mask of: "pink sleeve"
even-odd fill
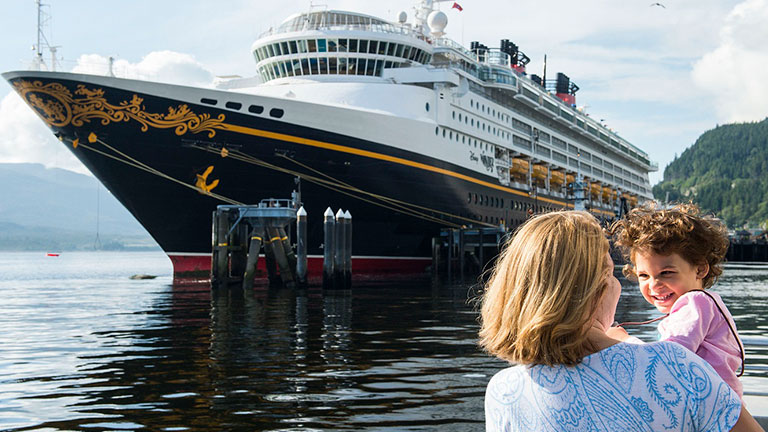
[[[681,296],[675,303],[670,311],[669,317],[665,318],[659,325],[660,339],[679,343],[691,351],[696,353],[707,334],[714,315],[713,310],[713,300],[703,293],[694,291]]]

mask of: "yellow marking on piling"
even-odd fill
[[[228,246],[228,243],[220,243],[219,242],[218,247],[224,247]]]
[[[257,240],[261,241],[262,239],[262,238],[257,236],[253,236],[252,238],[251,236],[251,240]]]
[[[281,239],[278,235],[277,237],[272,237],[270,240],[270,242],[282,240]]]

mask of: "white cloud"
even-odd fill
[[[768,20],[768,0],[747,0],[737,5],[730,13],[720,33],[719,46],[706,54],[695,64],[692,75],[695,82],[702,90],[711,94],[715,101],[718,118],[724,122],[738,122],[763,120],[768,114],[768,82],[765,78],[768,70],[768,53],[765,49],[768,44],[768,28],[765,24]]]
[[[114,60],[112,68],[114,75],[119,77],[158,81],[177,84],[208,87],[212,85],[214,77],[212,73],[196,60],[192,55],[170,51],[153,51],[136,63],[132,63],[123,59]],[[109,71],[109,58],[96,54],[80,55],[72,72],[102,75],[107,75]]]
[[[14,163],[40,163],[49,168],[56,167],[87,174],[89,172],[62,143],[57,140],[45,125],[23,101],[15,92],[10,92],[0,102],[0,145],[0,161]]]

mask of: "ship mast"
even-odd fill
[[[51,55],[51,60],[50,64],[45,67],[51,71],[56,71],[56,65],[57,61],[56,54],[59,46],[51,46],[45,34],[51,20],[50,14],[46,12],[44,8],[51,5],[43,4],[41,0],[35,0],[37,8],[37,42],[33,47],[36,53],[33,63],[33,70],[42,70],[45,66],[45,62],[43,59],[43,51],[47,48]]]

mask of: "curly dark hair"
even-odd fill
[[[677,253],[691,265],[709,264],[709,271],[702,281],[705,289],[711,287],[722,273],[721,263],[724,259],[729,246],[726,228],[719,219],[709,215],[702,215],[699,207],[692,203],[680,204],[668,209],[659,208],[655,203],[645,204],[630,211],[625,218],[617,221],[611,226],[610,230],[615,246],[619,247],[629,263],[624,268],[624,276],[634,276],[634,254],[639,251],[648,251],[662,255]]]

